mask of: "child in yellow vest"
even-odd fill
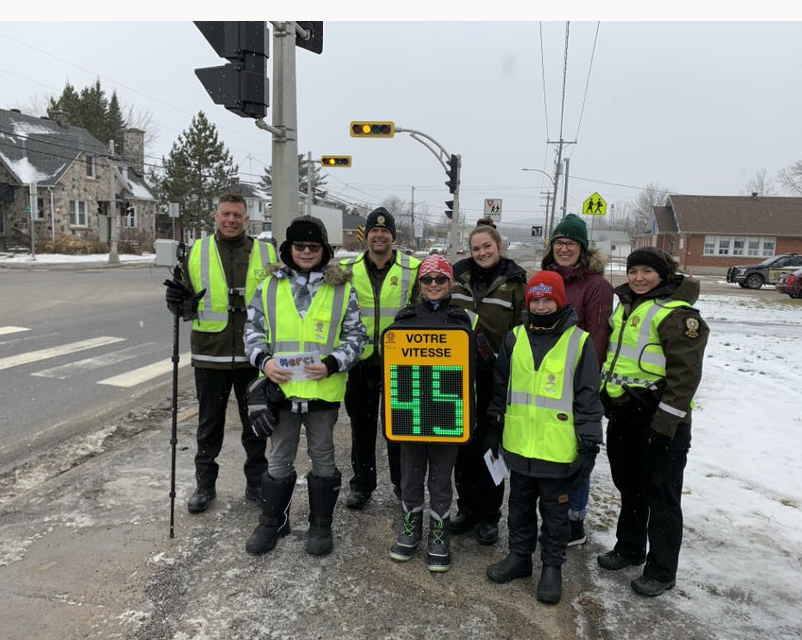
[[[576,327],[577,315],[572,306],[567,304],[563,281],[558,273],[542,271],[533,276],[527,285],[526,296],[527,311],[525,323],[508,332],[503,341],[495,363],[493,393],[489,413],[503,428],[504,459],[511,472],[508,520],[509,554],[506,559],[487,568],[489,580],[500,583],[533,575],[532,555],[540,539],[542,569],[537,591],[537,599],[548,604],[558,604],[562,592],[561,567],[565,560],[570,528],[568,513],[570,489],[583,483],[592,469],[602,440],[601,421],[603,410],[599,397],[598,359],[588,334]],[[543,522],[538,537],[536,508],[540,513]]]

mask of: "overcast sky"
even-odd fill
[[[346,200],[376,205],[390,193],[409,201],[413,184],[416,203],[427,203],[429,216],[440,220],[448,194],[443,168],[421,144],[400,133],[392,140],[353,140],[348,134],[351,119],[393,120],[397,126],[423,131],[463,158],[461,200],[468,221],[481,215],[484,198],[503,199],[503,222],[536,223],[542,216],[547,179],[524,166],[552,173],[556,147],[546,142],[560,137],[566,22],[325,22],[323,55],[297,49],[299,153],[352,155],[352,169],[329,170],[328,189]],[[578,212],[583,200],[596,191],[619,207],[632,200],[647,183],[656,182],[682,194],[738,195],[755,172],[765,169],[770,177],[802,156],[802,24],[797,22],[585,22],[570,22],[562,138],[578,142],[565,148],[570,161],[568,212]],[[256,181],[270,163],[271,138],[252,123],[212,103],[192,70],[223,63],[190,21],[178,22],[4,22],[0,24],[0,108],[27,107],[47,95],[59,93],[67,80],[79,89],[99,78],[106,91],[116,89],[123,102],[151,112],[159,135],[148,151],[147,163],[160,164],[176,138],[200,109],[213,121],[239,166],[242,181]]]

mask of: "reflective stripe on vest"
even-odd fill
[[[291,355],[318,350],[322,358],[332,353],[339,344],[341,325],[347,309],[347,301],[351,287],[350,283],[335,286],[324,282],[315,294],[302,320],[296,308],[289,279],[270,277],[263,288],[262,299],[269,334],[267,338],[274,355]],[[287,397],[310,400],[317,399],[332,402],[342,402],[345,392],[346,372],[337,372],[320,381],[305,381],[281,383],[281,387]]]
[[[472,311],[463,309],[469,317],[471,323],[471,327],[475,332],[478,322],[479,318],[478,314]]]
[[[341,266],[353,274],[353,285],[356,289],[360,307],[360,317],[367,331],[368,341],[360,359],[365,360],[372,355],[375,343],[379,341],[381,333],[391,324],[398,312],[410,302],[414,282],[420,262],[415,258],[396,250],[396,259],[384,279],[379,294],[379,310],[375,306],[376,302],[372,283],[365,264],[365,254],[340,261]]]
[[[519,325],[513,330],[516,340],[512,353],[503,439],[503,449],[522,456],[561,463],[570,463],[575,459],[577,451],[573,412],[574,392],[574,375],[581,351],[588,334],[575,326],[566,330],[551,350],[544,356],[539,369],[535,369],[533,356],[528,336],[523,325]]]
[[[610,397],[620,397],[625,393],[623,386],[654,388],[654,384],[665,377],[665,358],[657,330],[664,319],[678,307],[690,307],[690,303],[680,300],[661,299],[646,301],[636,307],[625,321],[623,305],[619,304],[611,317],[612,332],[606,359],[602,369],[602,385]]]
[[[268,274],[267,267],[276,261],[276,254],[272,245],[258,240],[254,240],[250,256],[245,287],[228,287],[225,274],[214,236],[197,240],[192,247],[188,263],[190,280],[195,291],[205,290],[205,295],[199,302],[197,319],[193,321],[193,330],[204,332],[222,332],[227,325],[230,307],[229,294],[242,295],[248,305],[258,286]]]

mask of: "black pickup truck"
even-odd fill
[[[802,266],[802,254],[791,253],[773,256],[758,264],[734,266],[727,271],[727,282],[737,283],[742,287],[752,289],[760,289],[764,284],[775,285],[782,274],[792,271]]]

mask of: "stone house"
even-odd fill
[[[737,265],[756,264],[771,256],[787,253],[802,253],[802,197],[712,196],[670,195],[665,206],[654,207],[654,221],[651,233],[639,235],[636,239],[636,247],[655,246],[666,251],[675,257],[682,269],[696,273],[725,274],[730,267]]]
[[[110,211],[118,216],[120,238],[138,242],[143,249],[151,250],[155,232],[156,198],[144,179],[144,131],[131,128],[124,131],[124,147],[119,154],[111,154],[106,146],[82,128],[69,125],[62,113],[54,113],[53,118],[28,116],[16,110],[0,110],[0,251],[14,245],[30,247],[31,217],[31,185],[36,184],[36,204],[33,215],[33,223],[37,237],[71,236],[109,241],[111,236]]]

